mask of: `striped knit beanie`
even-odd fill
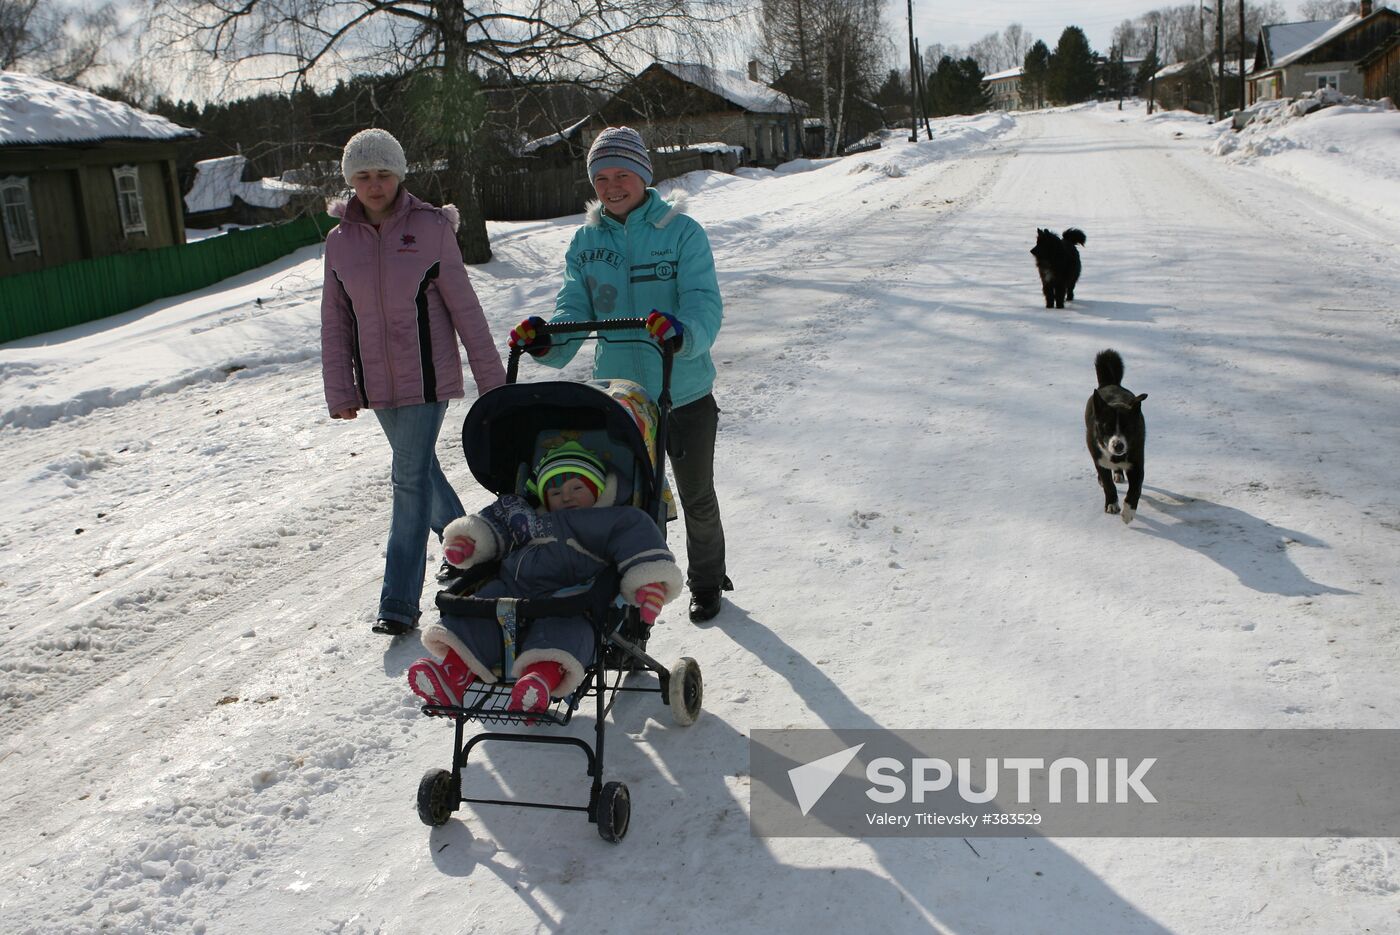
[[[653,179],[653,170],[647,149],[639,133],[630,127],[608,127],[600,132],[590,148],[587,161],[589,180],[594,179],[599,171],[609,168],[622,168],[637,174],[646,186],[651,186]]]
[[[536,467],[534,479],[526,488],[542,500],[552,480],[558,479],[562,482],[568,476],[578,476],[591,490],[595,498],[606,485],[606,470],[600,458],[575,441],[569,441],[546,452]]]

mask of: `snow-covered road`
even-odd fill
[[[313,248],[216,289],[94,327],[0,347],[0,634],[0,932],[611,932],[1290,933],[1388,931],[1400,926],[1400,849],[1394,839],[761,839],[749,835],[747,731],[754,728],[1387,727],[1400,716],[1400,530],[1395,461],[1400,448],[1400,231],[1388,217],[1207,151],[1208,138],[1104,108],[942,121],[937,138],[780,173],[694,174],[677,181],[714,242],[727,308],[721,343],[719,481],[736,592],[715,625],[697,629],[668,609],[650,648],[663,660],[692,655],[705,667],[706,716],[679,729],[660,705],[620,702],[609,738],[607,772],[631,786],[634,826],[620,847],[603,843],[581,817],[482,806],[430,832],[413,813],[418,776],[448,763],[450,729],[420,716],[402,679],[419,646],[370,634],[388,512],[387,450],[372,419],[332,424],[322,407],[316,326],[321,267]],[[1111,345],[1125,357],[1127,386],[1148,394],[1147,487],[1132,525],[1104,515],[1082,436],[1095,352]],[[492,226],[496,260],[472,274],[496,333],[550,305],[573,220]],[[513,796],[566,798],[588,792],[578,754],[512,749],[473,769]],[[1070,309],[1044,310],[1030,254],[1036,227],[1085,230],[1084,276]],[[440,453],[469,508],[484,503],[448,430]]]

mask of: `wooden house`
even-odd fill
[[[81,89],[16,72],[0,71],[0,276],[36,270],[83,259],[185,243],[185,226],[176,168],[176,141],[196,136],[197,132],[122,103],[111,101]]]
[[[1249,102],[1296,96],[1323,88],[1331,88],[1347,95],[1361,96],[1366,92],[1358,62],[1389,40],[1400,28],[1400,13],[1389,9],[1374,9],[1371,0],[1360,0],[1358,12],[1335,20],[1270,25],[1262,27],[1253,66],[1247,77]]]
[[[1397,31],[1369,53],[1357,60],[1357,66],[1362,74],[1364,97],[1376,100],[1388,98],[1400,107],[1400,31]]]
[[[644,69],[579,129],[584,150],[604,127],[624,124],[637,128],[651,149],[716,142],[744,148],[743,165],[770,167],[802,156],[801,126],[807,105],[758,81],[752,67],[749,74],[698,64],[655,63]]]

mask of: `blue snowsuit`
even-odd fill
[[[455,521],[444,532],[445,539],[466,535],[476,544],[466,568],[497,558],[501,569],[471,596],[488,599],[562,596],[582,590],[604,568],[615,565],[621,579],[620,591],[625,601],[634,604],[637,587],[658,581],[666,586],[668,600],[680,593],[682,576],[658,526],[645,512],[633,506],[600,506],[538,513],[523,497],[506,494],[478,513]],[[583,617],[533,618],[516,647],[516,658],[510,675],[517,678],[531,663],[554,660],[566,670],[556,696],[568,695],[582,680],[585,667],[594,660],[594,630]],[[423,630],[423,645],[440,655],[453,648],[481,680],[495,682],[502,663],[501,627],[493,620],[443,614],[441,622]]]

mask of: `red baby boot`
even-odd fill
[[[515,684],[510,697],[509,710],[530,713],[542,712],[548,708],[552,694],[562,681],[565,675],[564,667],[554,662],[539,662],[528,665]],[[533,719],[525,721],[528,726],[537,722]]]
[[[420,659],[408,668],[407,676],[411,690],[428,704],[451,706],[460,706],[465,691],[476,676],[454,650],[449,649],[441,663],[429,657]]]

